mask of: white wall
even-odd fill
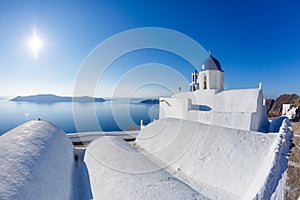
[[[0,199],[66,199],[76,199],[76,196],[73,196],[73,178],[74,167],[73,146],[71,142],[61,129],[50,123],[45,121],[30,121],[0,136]]]
[[[182,99],[191,99],[193,104],[206,105],[212,107],[213,111],[224,112],[257,112],[257,104],[258,100],[261,90],[257,89],[243,89],[241,90],[228,90],[221,92],[216,91],[218,90],[207,90],[201,91],[199,90],[194,92],[178,93],[171,97]]]
[[[159,119],[160,118],[170,117],[177,118],[185,118],[187,117],[187,113],[191,103],[189,99],[185,99],[169,98],[160,98]]]
[[[228,199],[253,199],[256,195],[262,199],[268,199],[276,187],[277,182],[280,178],[285,167],[283,160],[286,159],[289,147],[288,143],[291,136],[275,134],[265,134],[257,132],[235,129],[225,128],[221,126],[210,125],[183,120],[167,118],[169,119],[160,119],[152,123],[142,130],[136,139],[136,143],[144,149],[147,153],[163,162],[163,167],[167,166],[175,171],[178,176],[187,181],[188,184],[193,184],[198,191],[200,191],[209,198]],[[275,166],[277,170],[273,170]]]
[[[268,118],[265,106],[263,102],[264,102],[263,98],[263,94],[261,90],[260,89],[259,96],[257,99],[257,110],[251,114],[250,129],[251,130],[253,130],[263,132],[269,132],[269,129],[270,123],[268,120]]]
[[[160,102],[160,118],[172,118],[187,119],[193,121],[216,125],[223,125],[226,127],[234,128],[257,131],[267,132],[269,124],[265,108],[263,105],[263,95],[261,89],[245,89],[241,90],[231,90],[220,92],[216,90],[200,90],[193,92],[179,93],[170,98],[166,99],[166,102]],[[194,109],[200,106],[201,107],[211,108],[208,112],[208,110]]]
[[[236,128],[241,129],[250,130],[251,122],[251,117],[252,117],[251,113],[247,113],[227,112],[212,112],[198,111],[190,110],[188,113],[188,117],[185,119],[195,122],[199,122],[207,124],[222,126],[230,128]]]
[[[183,200],[188,199],[207,199],[194,190],[165,171],[155,164],[147,159],[144,155],[140,153],[129,144],[120,138],[114,137],[100,137],[92,142],[87,148],[84,160],[87,167],[91,183],[91,187],[94,199],[141,199],[146,200],[161,199],[168,200],[179,199]]]
[[[201,71],[199,72],[199,76],[200,90],[204,90],[204,78],[206,75],[207,81],[207,89],[215,89],[219,91],[223,91],[224,89],[224,73],[218,70],[204,70],[206,71]]]

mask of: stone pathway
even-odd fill
[[[294,135],[293,140],[293,148],[291,149],[289,158],[287,176],[287,188],[285,192],[285,199],[288,200],[297,200],[300,196],[300,122],[292,122],[292,127]]]

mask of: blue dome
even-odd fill
[[[201,71],[208,70],[218,70],[223,72],[223,70],[222,70],[220,62],[215,58],[211,55],[210,54],[209,58],[205,59],[203,63]]]

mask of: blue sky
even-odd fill
[[[232,89],[258,87],[258,82],[263,82],[263,86],[265,97],[275,97],[283,93],[295,93],[300,94],[300,82],[296,80],[299,75],[300,57],[300,14],[299,10],[300,4],[296,0],[292,1],[274,0],[250,1],[188,1],[139,1],[135,0],[123,1],[21,1],[7,1],[1,0],[0,8],[0,96],[10,96],[43,93],[52,93],[60,95],[72,95],[76,79],[81,65],[88,55],[97,45],[113,35],[130,29],[144,27],[162,27],[175,30],[184,33],[198,42],[206,49],[210,49],[212,53],[220,62],[225,72],[225,88]],[[174,68],[188,80],[193,69],[189,64],[177,56],[170,53],[156,50],[144,50],[126,55],[113,63],[107,74],[99,84],[101,96],[111,96],[110,87],[117,84],[117,80],[129,70],[139,65],[150,63],[160,63]],[[32,37],[34,29],[42,41],[42,46],[37,57],[34,57],[26,42]],[[159,88],[146,86],[141,95],[155,95],[155,91],[160,91],[157,95],[162,94]],[[154,71],[140,76],[154,76],[158,72]],[[125,90],[120,96],[126,96]],[[127,82],[133,84],[132,79]],[[154,91],[148,92],[150,87]],[[176,81],[172,87],[177,86]]]

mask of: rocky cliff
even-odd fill
[[[295,104],[300,97],[300,96],[299,96],[295,94],[282,94],[284,95],[280,95],[276,100],[272,99],[267,99],[266,102],[266,110],[268,114],[269,117],[274,117],[281,116],[282,112],[282,105],[285,104]]]

